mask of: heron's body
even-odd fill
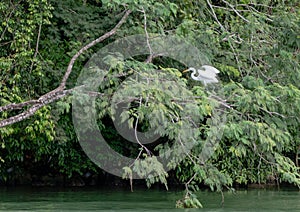
[[[207,65],[204,65],[200,68],[204,69],[204,71],[200,69],[196,70],[195,68],[189,68],[183,72],[192,71],[191,77],[195,80],[197,81],[201,81],[205,84],[204,85],[211,83],[217,83],[218,81],[216,77],[219,72],[219,70],[211,66]]]

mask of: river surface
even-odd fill
[[[175,208],[175,202],[183,196],[182,192],[158,190],[151,189],[147,190],[137,190],[132,193],[127,190],[112,190],[91,188],[77,189],[30,188],[0,188],[0,211],[19,211],[23,210],[32,211],[123,211],[169,211]],[[250,190],[239,190],[233,193],[228,192],[224,192],[225,200],[223,207],[221,204],[221,194],[207,191],[202,191],[197,194],[204,207],[201,211],[300,211],[300,192],[296,189],[252,189]],[[200,209],[188,209],[182,210],[178,209],[178,211],[197,211]]]

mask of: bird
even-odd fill
[[[216,77],[219,72],[220,74],[220,71],[214,67],[209,65],[202,65],[200,69],[196,70],[196,69],[192,67],[187,69],[182,72],[184,73],[190,71],[192,71],[191,78],[197,81],[202,81],[205,86],[208,84],[213,83],[217,83],[218,81]],[[196,77],[196,73],[197,71],[198,75]],[[201,70],[202,69],[204,70]]]

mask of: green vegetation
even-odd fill
[[[186,186],[186,196],[177,202],[176,207],[202,207],[193,192],[205,186],[220,193],[224,188],[229,189],[237,184],[244,185],[253,183],[286,182],[300,187],[300,172],[297,163],[300,146],[300,5],[298,0],[281,1],[267,0],[244,1],[177,0],[173,1],[163,0],[102,0],[44,0],[14,1],[2,0],[0,5],[0,182],[5,184],[26,176],[60,175],[70,178],[89,172],[98,174],[102,172],[83,152],[76,136],[72,121],[72,96],[63,91],[74,88],[78,76],[88,59],[103,46],[125,36],[146,33],[158,33],[164,35],[175,35],[187,40],[204,53],[210,63],[221,71],[219,76],[223,89],[223,95],[216,99],[226,106],[222,115],[227,117],[222,137],[212,156],[206,161],[202,161],[201,151],[205,140],[211,134],[217,134],[218,130],[210,120],[212,113],[216,107],[205,87],[198,82],[193,82],[188,75],[180,74],[187,67],[168,58],[156,57],[149,63],[144,62],[146,57],[138,57],[124,61],[118,57],[107,57],[106,63],[110,65],[106,81],[98,88],[103,97],[97,99],[98,123],[103,135],[107,139],[114,150],[129,157],[146,158],[147,163],[141,164],[137,162],[131,167],[124,167],[124,178],[131,178],[132,171],[147,177],[147,186],[160,182],[166,185],[170,178]],[[156,83],[160,83],[159,79],[171,79],[186,89],[180,90],[172,87],[171,81],[168,92],[159,92],[142,81],[132,78],[127,82],[130,88],[125,95],[134,99],[129,112],[122,114],[122,120],[128,120],[129,127],[134,128],[137,122],[140,130],[145,131],[151,127],[156,128],[161,137],[156,143],[141,149],[138,144],[128,144],[117,132],[112,125],[113,109],[109,107],[113,100],[112,95],[126,78],[135,73],[143,77],[157,77],[156,68],[166,71],[169,75],[159,74]],[[175,159],[167,165],[172,169],[169,174],[165,172],[150,152],[156,153],[165,151],[172,145],[180,145],[181,141],[187,145],[193,142],[194,148],[177,167]],[[125,21],[119,29],[106,39],[86,51],[77,58],[66,85],[61,84],[71,58],[84,46],[114,28],[123,16]],[[60,88],[55,102],[50,101],[40,102],[32,101],[55,89]],[[192,102],[171,101],[175,94],[181,96],[200,96]],[[192,131],[182,131],[180,126],[195,126]],[[157,177],[148,177],[153,170],[161,174]],[[11,118],[18,121],[13,124],[3,124]],[[186,117],[201,117],[197,120],[191,120]],[[149,92],[135,93],[147,88]],[[150,124],[146,117],[152,117]],[[172,154],[182,154],[183,150]],[[124,16],[126,10],[128,17]]]

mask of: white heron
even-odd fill
[[[219,70],[214,67],[207,65],[202,65],[200,69],[196,70],[196,69],[191,67],[191,68],[188,69],[183,71],[183,73],[190,71],[192,71],[191,77],[195,80],[198,81],[202,81],[205,86],[210,83],[217,83],[218,81],[216,77],[219,72],[220,74]],[[198,73],[197,77],[196,74],[196,73]],[[201,70],[202,69],[204,70]]]

